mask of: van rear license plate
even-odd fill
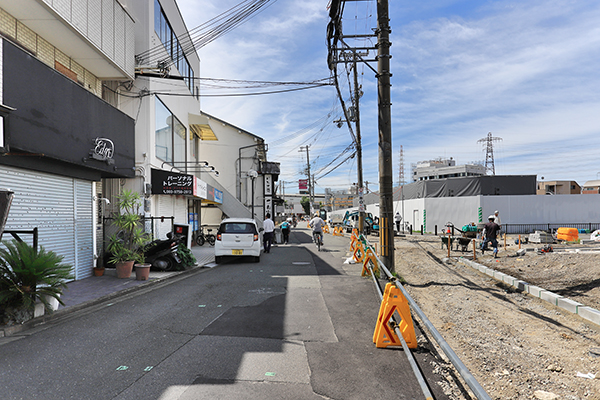
[[[237,250],[236,249],[232,250],[232,255],[243,255],[243,250],[239,249],[241,250]]]

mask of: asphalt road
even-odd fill
[[[371,341],[380,304],[371,280],[360,277],[361,268],[356,265],[343,265],[350,239],[327,235],[321,253],[310,241],[309,229],[292,229],[289,245],[279,245],[257,263],[241,258],[231,259],[216,267],[108,302],[0,342],[0,395],[2,399],[159,399],[163,400],[214,399],[419,399],[423,396],[401,349],[377,349]],[[432,354],[422,349],[414,353],[428,378],[436,400],[446,398],[437,382],[442,377],[431,373]]]

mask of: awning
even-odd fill
[[[190,132],[190,139],[193,139],[194,135],[201,140],[213,141],[217,141],[218,139],[215,133],[212,129],[210,123],[211,119],[206,116],[202,114],[188,113],[188,120]]]
[[[204,140],[208,140],[217,141],[218,139],[215,134],[212,130],[209,124],[190,124],[190,131],[192,135],[196,135],[199,139]],[[192,136],[190,139],[194,138]]]

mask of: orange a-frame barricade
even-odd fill
[[[323,233],[330,233],[329,227],[328,225],[324,225],[322,229],[323,231]]]
[[[373,338],[373,342],[375,343],[377,348],[384,348],[390,346],[402,346],[401,342],[395,331],[389,324],[390,319],[396,310],[401,315],[401,321],[398,326],[405,341],[410,349],[415,349],[418,347],[412,319],[408,302],[400,290],[392,283],[388,283],[386,286],[379,312],[378,319]]]
[[[377,259],[372,248],[371,247],[367,247],[363,261],[363,268],[361,274],[361,276],[370,276],[370,271],[368,267],[368,263],[371,262],[373,265],[373,270],[376,274],[379,271]]]
[[[358,240],[353,251],[353,258],[358,264],[358,262],[362,263],[365,257],[365,245],[362,241]]]
[[[335,236],[344,236],[343,229],[342,227],[336,227],[335,229],[334,227],[333,234]]]
[[[357,245],[359,241],[359,239],[358,235],[355,235],[353,231],[351,238],[350,250],[353,252]]]

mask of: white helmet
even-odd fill
[[[495,216],[494,215],[490,215],[488,218],[488,220],[495,220]]]

